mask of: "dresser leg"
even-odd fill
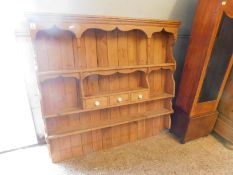
[[[174,109],[174,114],[172,114],[171,130],[169,131],[179,138],[181,143],[183,144],[189,141],[202,137],[208,136],[211,132],[212,131],[218,115],[218,112],[214,112],[203,115],[193,117],[190,116],[182,110],[176,107]]]

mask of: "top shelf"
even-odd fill
[[[88,76],[96,74],[99,75],[110,75],[118,72],[119,73],[129,73],[137,71],[141,71],[147,73],[145,72],[150,72],[154,70],[164,69],[173,70],[175,69],[175,63],[161,63],[163,64],[159,64],[139,65],[132,66],[112,67],[101,67],[89,69],[82,69],[64,70],[54,71],[38,72],[37,74],[41,82],[46,81],[44,80],[60,77],[75,77],[78,79],[83,79],[87,77]]]
[[[107,31],[111,31],[117,28],[122,31],[127,31],[135,29],[142,30],[146,34],[149,39],[154,32],[159,32],[164,30],[173,34],[177,39],[178,28],[181,24],[180,21],[163,20],[141,19],[126,18],[114,17],[110,17],[79,15],[69,15],[47,14],[28,14],[27,16],[30,23],[30,33],[32,38],[35,39],[37,32],[41,30],[45,30],[55,26],[64,30],[70,30],[75,34],[77,38],[80,38],[84,31],[91,28],[101,29]]]

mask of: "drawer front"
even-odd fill
[[[125,94],[121,94],[110,96],[110,105],[118,105],[123,104],[129,101],[129,94],[127,93],[123,93]]]
[[[106,107],[108,104],[108,98],[106,97],[98,97],[100,98],[96,98],[86,99],[85,102],[86,106],[85,104],[86,109],[90,109],[97,108]]]
[[[144,100],[149,98],[149,91],[147,90],[143,90],[145,91],[132,92],[131,95],[131,101],[137,101]]]

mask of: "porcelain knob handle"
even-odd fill
[[[139,94],[138,97],[138,99],[143,99],[143,95],[141,94]]]
[[[100,102],[98,101],[96,101],[94,102],[95,106],[100,106]]]
[[[119,103],[123,101],[124,100],[120,97],[118,97],[117,100]]]

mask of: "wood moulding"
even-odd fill
[[[233,144],[233,123],[229,118],[228,120],[228,116],[224,116],[224,115],[220,113],[214,128],[215,132]]]
[[[35,39],[37,32],[43,30],[49,29],[55,27],[65,30],[70,30],[75,34],[77,38],[81,38],[84,31],[91,28],[100,29],[106,31],[113,31],[114,29],[118,29],[121,31],[128,31],[136,29],[143,31],[147,36],[149,38],[151,38],[152,34],[156,32],[160,32],[164,30],[165,31],[173,34],[176,40],[177,37],[178,28],[181,22],[169,20],[158,20],[125,18],[113,17],[105,17],[93,16],[73,15],[41,14],[27,14],[30,24],[30,29],[31,27],[30,33],[32,38]]]

